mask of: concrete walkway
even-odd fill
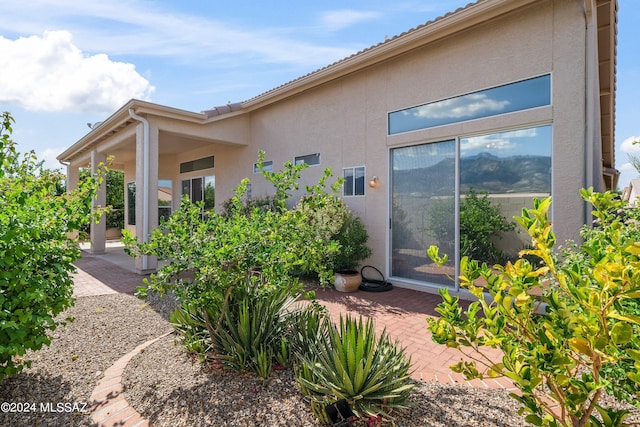
[[[451,372],[448,367],[462,359],[459,351],[434,343],[427,328],[426,317],[437,316],[435,309],[441,299],[439,295],[395,287],[391,291],[379,293],[358,291],[353,293],[341,293],[331,289],[321,289],[316,292],[317,299],[327,307],[333,319],[337,320],[341,314],[361,315],[373,318],[378,332],[385,330],[392,339],[397,339],[411,357],[414,370],[413,377],[418,380],[455,384],[465,384],[477,387],[516,390],[511,383],[503,378],[468,382],[461,375]],[[82,258],[75,263],[79,270],[74,277],[75,293],[78,297],[116,293],[134,293],[136,287],[142,285],[143,276],[135,273],[133,260],[124,254],[121,244],[114,243],[107,246],[107,254],[92,255],[84,250]],[[94,421],[100,426],[114,425],[131,426],[149,425],[122,397],[121,373],[131,358],[142,349],[156,340],[151,340],[125,355],[105,372],[105,376],[95,388],[92,399],[98,403],[93,414]],[[499,361],[499,352],[494,352],[495,359]]]

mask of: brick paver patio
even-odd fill
[[[337,320],[341,314],[363,315],[373,318],[378,331],[385,329],[392,339],[397,339],[411,357],[414,371],[413,376],[416,380],[435,381],[443,383],[466,384],[478,387],[515,389],[508,380],[500,379],[468,382],[460,375],[449,370],[449,366],[459,361],[461,356],[457,350],[436,344],[431,340],[426,321],[427,316],[438,316],[434,309],[441,300],[438,295],[398,287],[394,287],[391,291],[378,293],[359,291],[352,293],[341,293],[331,289],[321,289],[316,292],[317,299],[327,307],[332,317]],[[74,277],[75,292],[76,296],[97,295],[115,293],[133,293],[136,287],[142,284],[143,276],[132,271],[131,265],[122,266],[123,262],[129,261],[120,256],[92,255],[83,251],[83,257],[74,264],[79,268]],[[113,403],[118,405],[111,407],[128,417],[130,422],[122,425],[144,425],[144,420],[137,416],[134,410],[120,400],[120,394],[116,393],[117,401],[111,402],[107,399],[101,402],[102,411],[94,414],[94,421],[100,426],[108,418],[110,424],[114,419],[114,413],[103,409]],[[104,389],[107,370],[104,377],[94,391],[95,396],[105,397]],[[130,359],[131,353],[121,359],[117,368],[111,370],[117,373]],[[112,380],[115,391],[120,386],[115,374]],[[117,251],[123,250],[115,247],[106,250]],[[499,353],[495,352],[495,358],[499,361]],[[105,419],[101,420],[101,413]]]

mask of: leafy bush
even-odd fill
[[[507,220],[502,214],[499,205],[493,204],[486,193],[479,194],[472,189],[460,201],[460,255],[491,264],[504,262],[505,254],[496,246],[495,241],[500,238],[500,233],[515,230],[515,224]],[[427,230],[430,234],[439,238],[439,244],[444,252],[453,255],[455,238],[454,231],[453,200],[445,200],[435,204],[430,210],[427,219]]]
[[[149,243],[138,244],[132,234],[125,232],[124,240],[131,255],[154,255],[168,262],[154,274],[146,284],[161,295],[172,290],[184,308],[188,306],[192,313],[184,321],[183,330],[193,323],[196,332],[188,332],[186,343],[196,349],[204,348],[199,339],[203,336],[202,325],[204,321],[211,344],[225,363],[235,369],[251,369],[267,377],[273,362],[288,364],[294,354],[288,345],[287,338],[290,328],[282,311],[292,300],[300,295],[302,286],[293,273],[300,271],[313,271],[324,285],[333,275],[326,261],[339,248],[322,231],[312,213],[337,198],[324,189],[331,174],[328,169],[317,185],[308,187],[302,208],[288,210],[286,197],[297,185],[297,181],[305,165],[293,165],[289,161],[281,172],[265,173],[276,189],[277,199],[273,209],[255,209],[248,215],[242,201],[247,189],[248,180],[243,180],[228,205],[226,216],[212,212],[203,219],[201,215],[201,205],[191,203],[187,198],[182,199],[181,208],[152,233]],[[147,292],[144,287],[139,290],[141,297]]]
[[[279,204],[277,200],[276,196],[270,196],[257,197],[247,197],[242,200],[242,206],[240,210],[243,215],[251,215],[256,209],[263,212],[268,211],[277,212],[279,208]],[[232,216],[235,210],[234,199],[228,199],[223,204],[223,216],[228,218]]]
[[[606,247],[617,244],[611,240],[612,236],[620,242],[640,242],[640,207],[627,207],[611,195],[603,201],[598,201],[601,212],[600,216],[605,216],[604,225],[601,217],[595,220],[593,226],[584,226],[581,231],[583,242],[580,246],[571,242],[565,247],[560,249],[557,261],[563,268],[573,271],[581,271],[595,263],[600,257],[599,253]],[[633,402],[640,408],[640,396],[637,396],[637,385],[626,373],[634,371],[634,359],[622,357],[615,363],[607,363],[603,365],[601,374],[608,382],[605,387],[606,391],[618,399]],[[640,320],[640,297],[634,298],[624,298],[619,301],[620,307],[620,312],[627,313],[635,318]],[[640,340],[634,340],[623,347],[630,350],[640,350]]]
[[[392,411],[407,407],[406,401],[414,386],[410,379],[410,359],[405,356],[403,349],[399,348],[398,343],[392,343],[384,331],[377,339],[373,323],[369,318],[364,324],[361,316],[357,321],[349,316],[344,319],[341,315],[339,327],[332,323],[327,326],[327,335],[322,337],[312,344],[302,357],[303,362],[298,370],[296,378],[302,392],[311,402],[313,412],[321,421],[328,422],[325,411],[327,405],[344,398],[351,406],[355,415],[359,417],[367,416],[374,417],[382,415],[392,420]]]
[[[14,121],[9,113],[4,113],[0,125],[0,381],[3,377],[16,373],[31,363],[23,358],[27,350],[37,350],[50,343],[52,338],[46,334],[62,323],[54,318],[73,304],[73,282],[70,274],[76,270],[72,264],[80,255],[78,244],[67,237],[67,233],[80,229],[92,218],[90,202],[97,188],[97,182],[93,177],[72,193],[59,193],[59,184],[63,177],[58,173],[43,169],[32,152],[23,156],[17,152],[15,144],[10,138]]]
[[[610,193],[599,194],[590,189],[581,191],[582,198],[594,206],[593,214],[598,220],[599,231],[586,232],[583,246],[565,250],[565,255],[577,250],[564,264],[556,264],[557,255],[553,251],[555,240],[547,215],[552,199],[534,200],[534,209],[525,209],[517,221],[531,236],[533,249],[521,251],[521,255],[534,255],[542,261],[535,266],[523,258],[508,263],[497,271],[465,257],[461,261],[461,283],[477,298],[464,313],[456,298],[451,297],[446,289],[442,289],[443,302],[436,308],[442,317],[428,320],[434,341],[460,349],[469,348],[474,351],[472,362],[462,361],[451,368],[469,378],[508,376],[521,391],[511,396],[523,405],[519,413],[526,415],[526,421],[535,425],[560,426],[621,425],[624,414],[613,408],[602,408],[600,398],[609,384],[623,383],[627,397],[637,405],[640,388],[640,321],[636,303],[640,295],[640,244],[634,235],[625,231],[625,223],[615,214],[623,205]],[[500,348],[505,356],[497,363],[483,353],[483,347]],[[438,248],[430,247],[429,256],[440,265],[447,260],[438,255]],[[593,416],[597,407],[602,416],[604,425]],[[483,277],[486,287],[475,286],[474,281]],[[543,289],[540,297],[531,296],[534,289]]]
[[[293,206],[292,210],[302,212],[307,219],[309,227],[315,230],[315,241],[336,242],[336,248],[332,255],[325,260],[326,264],[333,270],[358,268],[359,262],[371,255],[371,249],[366,245],[368,238],[368,233],[361,220],[350,211],[342,199],[337,196],[337,189],[343,180],[338,180],[332,187],[332,192],[325,191],[326,181],[331,172],[327,170],[325,175],[317,185],[307,187],[307,193]],[[286,169],[279,172],[263,172],[268,181],[272,182],[276,190],[274,196],[265,196],[254,198],[242,198],[239,210],[241,214],[247,216],[254,213],[277,212],[287,209],[288,199],[292,196],[291,190],[298,188],[297,176]],[[237,203],[233,198],[225,201],[222,215],[228,218],[237,210]],[[309,268],[298,269],[295,274],[303,276],[313,274],[314,266],[310,264]]]
[[[340,246],[338,252],[334,255],[332,263],[334,270],[355,269],[358,267],[360,262],[370,256],[372,252],[367,245],[368,233],[362,221],[356,216],[352,212],[348,211],[344,218],[342,225],[339,231],[332,236],[332,240],[338,242]]]
[[[106,204],[108,208],[105,210],[106,218],[106,228],[111,228],[124,229],[124,172],[116,170],[112,170],[105,168],[103,172],[106,191]],[[81,168],[79,178],[81,182],[91,178],[91,170],[86,168]],[[88,225],[84,230],[88,235],[89,231]],[[110,160],[108,158],[107,164]]]
[[[502,214],[499,205],[493,204],[486,193],[480,195],[471,189],[461,202],[460,207],[460,251],[463,256],[490,264],[505,262],[505,254],[496,247],[495,240],[499,238],[501,232],[513,231],[515,227],[514,223],[507,220]]]

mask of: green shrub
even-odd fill
[[[502,214],[499,205],[493,204],[486,193],[478,193],[471,189],[460,201],[460,255],[490,264],[501,263],[505,261],[506,255],[496,246],[495,241],[500,238],[500,233],[515,230],[515,224],[507,220]],[[427,232],[439,238],[440,249],[448,254],[453,254],[455,238],[454,233],[455,218],[452,214],[454,201],[450,199],[435,203],[430,210],[427,219]]]
[[[334,270],[356,269],[362,261],[371,255],[372,251],[367,245],[368,233],[362,221],[349,210],[346,216],[339,231],[332,236],[332,240],[336,241],[340,245],[338,252],[334,255],[331,263]]]
[[[500,206],[493,204],[486,193],[480,194],[471,189],[461,202],[460,207],[460,255],[491,264],[505,262],[505,254],[496,246],[495,241],[500,238],[500,233],[515,230],[515,224],[504,217],[501,212]]]
[[[522,405],[520,412],[530,424],[544,426],[589,426],[598,425],[594,417],[595,408],[603,415],[604,426],[621,425],[624,414],[613,408],[602,407],[602,394],[609,384],[622,383],[627,388],[625,395],[637,404],[640,387],[640,320],[635,303],[640,297],[640,246],[636,234],[625,231],[625,224],[616,214],[623,206],[611,193],[598,194],[590,190],[581,190],[581,197],[593,206],[593,214],[598,220],[599,231],[586,232],[583,246],[566,249],[567,260],[564,264],[556,262],[555,237],[547,215],[552,199],[534,200],[534,209],[523,209],[523,215],[515,220],[531,235],[533,248],[520,253],[538,257],[542,263],[534,265],[522,258],[507,264],[496,271],[467,258],[461,260],[461,286],[467,288],[477,298],[464,313],[456,298],[451,297],[446,289],[441,290],[443,301],[437,308],[440,318],[427,320],[434,341],[473,355],[472,362],[462,361],[451,368],[469,378],[508,376],[519,389],[520,393],[511,395]],[[500,348],[504,355],[501,361],[494,361],[483,352],[486,347]],[[446,257],[440,258],[436,247],[430,247],[429,256],[440,265],[446,261]],[[532,289],[543,289],[539,298],[532,295]],[[487,286],[474,286],[481,277]]]
[[[276,196],[270,196],[257,197],[248,197],[242,199],[242,204],[241,213],[246,216],[252,214],[256,209],[263,212],[270,211],[277,212],[279,208],[279,204],[277,200]],[[235,210],[234,199],[228,199],[223,204],[223,216],[228,218],[232,216]]]
[[[104,173],[104,178],[106,194],[106,204],[108,208],[105,210],[106,218],[106,228],[111,228],[124,229],[124,172],[116,170],[112,170],[105,168]],[[88,180],[91,176],[91,170],[87,168],[81,168],[79,177],[80,181]],[[89,233],[88,224],[83,231]]]
[[[243,180],[236,190],[236,195],[228,202],[225,216],[212,212],[202,219],[201,205],[191,203],[187,197],[183,199],[179,210],[152,233],[149,243],[138,244],[131,233],[123,233],[127,251],[133,255],[154,255],[167,262],[145,284],[161,296],[171,290],[184,307],[188,307],[192,312],[178,328],[194,327],[185,342],[194,350],[206,348],[200,341],[203,335],[203,320],[212,346],[226,365],[238,370],[251,369],[266,377],[269,373],[273,363],[288,364],[296,357],[298,344],[289,345],[288,334],[292,333],[288,317],[281,312],[301,293],[302,286],[294,272],[311,271],[319,277],[321,284],[329,283],[332,273],[326,261],[339,248],[322,231],[313,213],[336,200],[335,195],[326,191],[326,183],[332,173],[329,169],[317,184],[308,188],[302,204],[305,208],[288,209],[286,199],[293,188],[297,188],[297,181],[306,165],[293,165],[289,161],[280,172],[263,172],[276,189],[277,198],[272,209],[255,209],[248,215],[243,200],[249,180]],[[140,297],[145,295],[147,286],[139,289]]]
[[[564,269],[572,271],[582,271],[586,268],[590,268],[601,259],[601,252],[606,248],[624,242],[632,243],[640,241],[640,207],[626,207],[622,202],[615,200],[611,194],[611,200],[605,199],[607,203],[598,201],[601,215],[605,215],[605,221],[597,217],[592,227],[586,225],[581,229],[582,245],[571,243],[560,250],[556,261]],[[640,397],[638,393],[637,385],[626,373],[634,371],[634,359],[622,357],[614,363],[604,363],[601,374],[607,381],[605,389],[608,393],[621,400],[631,402],[640,408]],[[624,298],[617,302],[620,312],[626,313],[640,320],[640,297],[638,298]],[[632,350],[640,351],[640,340],[634,340],[623,346],[623,350]]]
[[[377,338],[373,323],[370,319],[365,320],[341,316],[339,327],[332,323],[328,327],[328,334],[309,347],[298,370],[296,378],[302,392],[311,402],[312,410],[321,421],[328,422],[324,408],[329,404],[344,398],[358,417],[368,416],[372,417],[383,416],[392,419],[392,411],[405,408],[407,399],[415,385],[410,380],[410,359],[405,356],[403,349],[399,348],[398,343],[393,343],[384,332]]]
[[[10,139],[13,121],[9,113],[3,113],[0,125],[0,379],[18,372],[31,363],[23,358],[27,350],[38,350],[52,341],[47,332],[55,329],[61,322],[54,317],[73,305],[73,283],[71,275],[76,269],[71,263],[81,256],[77,243],[68,238],[67,233],[80,229],[92,218],[90,202],[97,189],[97,179],[88,180],[72,193],[60,193],[59,189],[62,176],[58,173],[43,169],[33,153],[22,156],[17,152],[15,143]]]
[[[121,209],[111,209],[106,212],[106,228],[114,228],[122,230],[124,227],[124,209],[120,208]]]
[[[324,261],[333,270],[357,268],[360,262],[371,255],[371,249],[367,246],[368,234],[361,220],[350,211],[342,199],[337,194],[337,189],[343,180],[338,180],[332,187],[332,192],[325,191],[326,180],[330,175],[330,170],[326,170],[325,175],[317,185],[307,187],[307,191],[293,207],[293,211],[302,212],[307,219],[307,225],[316,232],[312,239],[317,242],[336,243],[336,251]],[[288,200],[291,196],[291,190],[298,188],[297,177],[288,170],[277,172],[263,172],[268,181],[272,182],[276,191],[275,195],[241,199],[239,210],[233,198],[225,201],[222,215],[229,218],[237,211],[246,216],[256,213],[273,212],[280,212],[288,208]],[[314,266],[310,265],[296,271],[296,275],[303,276],[313,275]]]

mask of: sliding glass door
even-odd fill
[[[456,148],[455,139],[441,142],[418,145],[393,149],[391,153],[392,184],[391,195],[391,276],[415,281],[454,286],[456,250],[455,237],[455,206]],[[436,267],[427,256],[427,249],[432,245],[439,246],[441,254],[449,255],[449,261],[444,269]]]
[[[422,144],[392,149],[391,154],[392,183],[391,190],[391,227],[390,252],[391,276],[420,284],[454,286],[456,259],[465,256],[492,265],[516,259],[520,250],[531,245],[527,233],[518,232],[512,217],[521,214],[523,208],[532,207],[534,198],[540,199],[551,195],[552,131],[551,124],[533,127],[459,138],[459,148],[454,140]],[[432,245],[438,246],[441,254],[447,254],[449,261],[443,268],[435,267],[427,255],[427,250]]]

